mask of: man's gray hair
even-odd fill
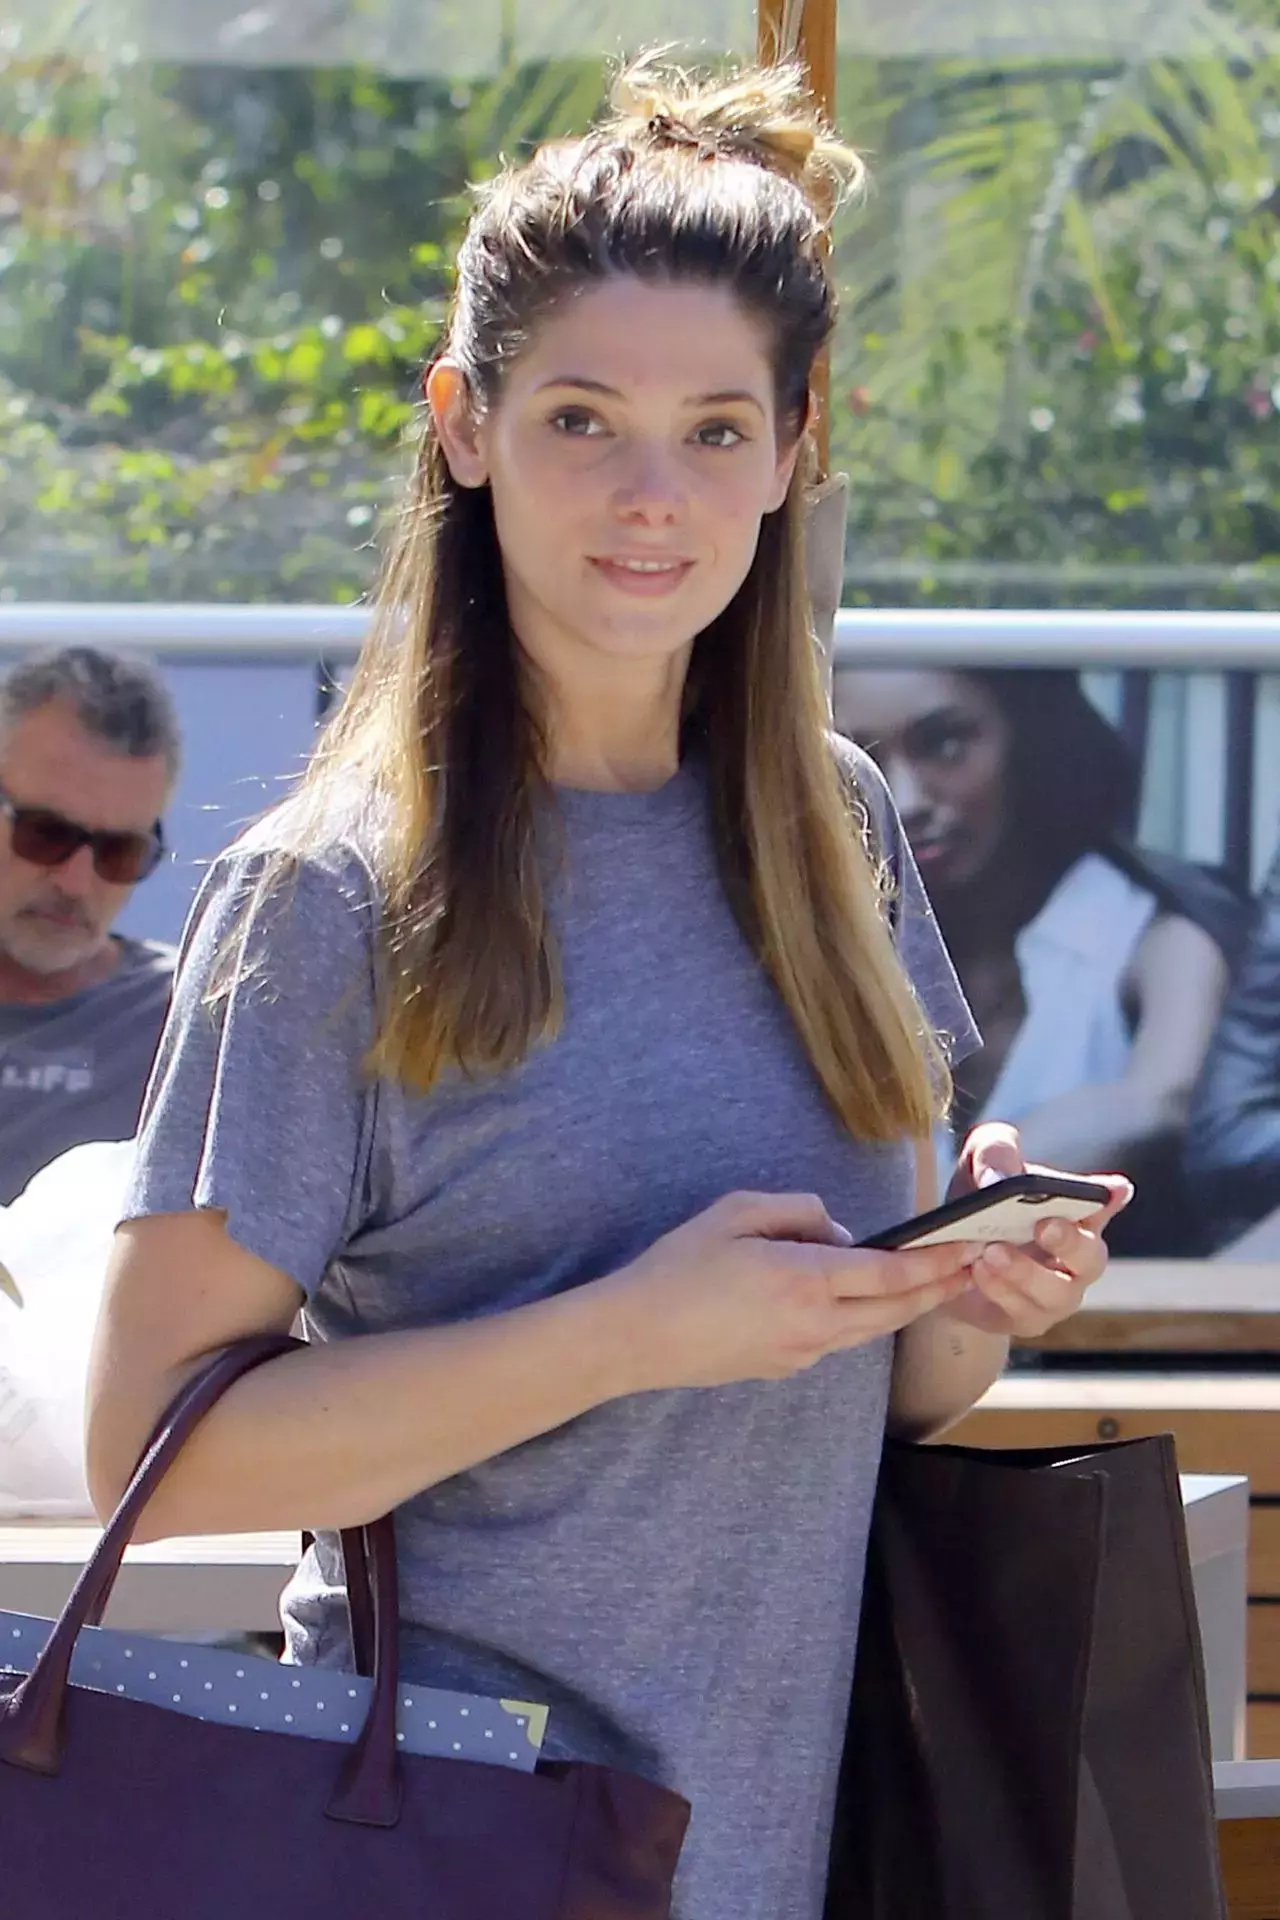
[[[84,646],[71,646],[41,653],[17,664],[0,683],[0,741],[27,715],[58,699],[70,704],[85,731],[116,752],[135,758],[164,755],[172,780],[178,773],[181,750],[179,726],[172,698],[157,670],[140,657]]]

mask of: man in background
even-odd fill
[[[158,676],[139,660],[77,645],[24,661],[0,683],[0,1204],[12,1201],[35,1172],[73,1145],[132,1137],[168,1001],[175,956],[172,948],[115,935],[111,928],[134,890],[164,858],[162,817],[179,769],[179,735],[172,701]]]

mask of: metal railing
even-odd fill
[[[1280,807],[1280,714],[1280,612],[912,609],[842,609],[836,620],[835,664],[960,670],[996,667],[1065,668],[1117,676],[1116,722],[1141,764],[1145,761],[1156,674],[1172,672],[1211,676],[1219,689],[1215,759],[1220,767],[1220,836],[1205,856],[1219,861],[1245,885],[1256,879],[1274,833],[1273,817]],[[0,660],[40,647],[78,642],[144,650],[167,667],[294,668],[303,676],[301,698],[321,718],[360,646],[368,623],[367,608],[314,605],[67,603],[0,603]],[[265,773],[271,750],[264,744],[261,761]],[[1188,779],[1198,773],[1188,754]]]
[[[913,609],[843,609],[837,617],[836,662],[919,665],[1124,667],[1280,671],[1280,612],[1136,612]],[[365,608],[314,605],[66,603],[0,603],[0,654],[80,641],[103,646],[133,646],[163,656],[347,661],[357,653],[368,621]]]

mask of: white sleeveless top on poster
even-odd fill
[[[1155,896],[1097,853],[1083,855],[1064,875],[1037,916],[1017,935],[1015,951],[1027,1011],[980,1116],[1016,1122],[1040,1105],[1079,1086],[1113,1081],[1124,1074],[1132,1044],[1123,1006],[1123,981],[1138,943],[1158,908]],[[946,1130],[939,1142],[940,1171],[944,1188],[955,1162],[955,1141]]]

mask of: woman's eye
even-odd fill
[[[698,429],[696,437],[701,445],[719,448],[729,448],[743,441],[745,436],[739,428],[726,421],[708,423]]]
[[[604,430],[603,425],[594,414],[585,408],[572,407],[561,409],[551,416],[551,424],[559,432],[572,437],[594,437]]]
[[[961,719],[940,716],[921,720],[912,731],[912,750],[918,759],[944,765],[954,765],[964,760],[974,743],[975,728]]]
[[[953,731],[939,735],[933,744],[933,757],[944,764],[956,764],[966,756],[970,743],[971,736],[964,732]]]

